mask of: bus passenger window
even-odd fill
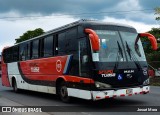
[[[28,43],[27,46],[26,51],[27,49],[26,54],[26,60],[30,59],[30,43]]]
[[[14,62],[19,60],[19,47],[18,46],[14,46],[13,49],[13,55],[12,53],[13,57],[13,60],[12,61]]]
[[[18,60],[22,61],[30,59],[30,43],[25,44],[27,43],[23,44],[21,44],[20,47],[20,52],[19,50],[20,54],[19,53],[20,56],[19,57],[20,59]]]
[[[25,54],[26,54],[25,48],[26,50],[26,44],[21,44],[20,47],[20,61],[22,61],[26,60]]]
[[[65,55],[66,53],[65,54],[66,48],[66,44],[65,33],[60,33],[58,36],[58,55]]]
[[[32,42],[32,59],[38,58],[39,56],[39,40],[36,40]]]
[[[44,57],[54,56],[53,55],[53,36],[50,36],[44,39]]]
[[[5,59],[5,63],[13,62],[12,61],[13,57],[12,59],[13,55],[12,57],[12,46],[11,48],[5,49],[5,54],[4,52]]]
[[[56,35],[58,34],[54,35],[54,55],[58,55],[58,35]]]

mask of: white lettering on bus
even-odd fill
[[[104,77],[115,77],[117,75],[114,73],[110,74],[101,74],[103,78]]]
[[[124,73],[134,73],[134,70],[124,70]]]
[[[31,67],[31,72],[39,72],[39,67]]]

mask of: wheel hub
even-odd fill
[[[66,97],[68,95],[67,91],[67,87],[66,86],[62,86],[61,90],[60,93],[61,91],[61,96],[64,97]]]

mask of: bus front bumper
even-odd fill
[[[129,88],[125,89],[111,90],[98,91],[94,91],[90,92],[92,93],[92,98],[93,100],[97,100],[109,98],[120,97],[126,96],[130,96],[140,94],[144,94],[149,93],[150,89],[150,86],[145,86],[141,87]]]

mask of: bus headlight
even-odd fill
[[[96,88],[102,89],[111,88],[111,85],[100,82],[97,82],[96,80],[95,84]]]
[[[150,81],[149,82],[149,78],[147,79],[143,82],[143,85],[149,85]]]

